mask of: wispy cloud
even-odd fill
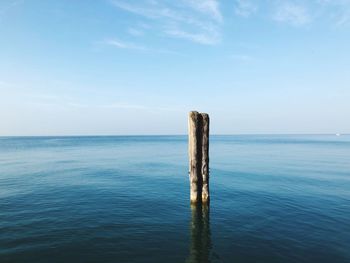
[[[106,39],[102,41],[97,42],[96,44],[101,45],[105,45],[113,47],[118,49],[133,50],[145,53],[155,53],[164,54],[179,55],[179,53],[178,52],[166,49],[160,48],[154,49],[156,48],[151,48],[131,42],[128,42],[122,41],[116,38],[112,38],[110,39]]]
[[[350,0],[318,0],[319,4],[324,7],[324,11],[330,14],[330,19],[334,22],[336,27],[349,26],[350,24]]]
[[[185,0],[185,4],[186,3],[196,10],[202,13],[207,14],[217,21],[221,22],[223,21],[223,17],[220,10],[219,5],[219,1],[217,0]]]
[[[311,22],[312,18],[306,6],[305,5],[297,4],[293,2],[285,2],[278,4],[275,12],[273,16],[274,21],[282,22],[295,26],[300,26],[305,25]]]
[[[194,42],[206,45],[213,45],[219,43],[221,38],[220,35],[215,32],[213,32],[210,36],[206,33],[188,32],[181,30],[182,29],[172,28],[174,29],[169,29],[165,31],[169,36],[172,36],[177,38],[181,38],[193,41]]]
[[[250,0],[236,0],[235,2],[235,6],[234,11],[236,15],[244,17],[248,17],[256,13],[258,9],[258,5],[254,2]]]
[[[117,39],[107,39],[103,41],[102,42],[102,43],[108,45],[121,49],[130,49],[144,51],[148,50],[146,47],[140,46],[133,43],[125,42],[121,41]]]
[[[216,0],[184,0],[171,2],[169,1],[158,1],[154,0],[142,1],[131,3],[125,0],[112,0],[113,5],[118,8],[133,14],[153,21],[158,21],[157,25],[154,29],[167,36],[186,39],[199,44],[211,45],[219,43],[221,39],[221,25],[223,18],[219,8],[219,2]]]
[[[310,26],[312,24],[315,26],[321,24],[316,22],[322,21],[322,24],[326,24],[337,27],[350,26],[350,0],[307,0],[309,1],[301,0],[268,0],[264,1],[254,0],[235,0],[233,11],[235,15],[247,18],[255,19],[258,17],[267,17],[278,23],[284,23],[296,27]],[[264,15],[260,11],[263,10],[264,10]]]
[[[137,23],[127,25],[126,31],[129,37],[138,37],[140,41],[144,35],[165,38],[163,37],[182,39],[203,45],[216,45],[221,43],[223,38],[225,18],[220,8],[226,8],[231,9],[236,16],[252,19],[259,19],[264,17],[279,23],[283,23],[295,27],[313,26],[317,25],[316,21],[321,20],[331,25],[339,26],[350,25],[350,0],[312,0],[308,1],[298,0],[269,0],[265,1],[253,0],[236,0],[232,1],[206,0],[180,0],[176,1],[166,0],[140,0],[136,1],[120,0],[109,0],[114,7],[136,17],[139,22],[145,23],[152,28],[142,28]],[[118,41],[109,43],[119,48],[139,50],[145,50],[145,48],[136,44],[128,43]]]

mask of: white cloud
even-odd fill
[[[153,30],[157,30],[162,34],[174,37],[186,39],[199,44],[211,45],[219,43],[221,39],[221,31],[222,15],[219,9],[219,4],[217,0],[195,0],[169,1],[155,1],[157,0],[140,1],[136,3],[131,3],[124,0],[113,0],[112,4],[118,8],[138,16],[152,20],[157,21],[157,25],[153,26]]]
[[[256,13],[258,9],[258,5],[255,3],[249,0],[236,0],[236,5],[234,10],[236,15],[244,17],[248,17]]]
[[[157,49],[147,47],[130,42],[121,41],[121,40],[114,38],[110,39],[106,39],[102,41],[95,43],[97,44],[108,45],[118,49],[125,49],[134,50],[146,53],[155,53],[164,54],[179,55],[179,53],[171,50],[159,48]]]
[[[278,5],[273,17],[274,20],[280,22],[284,22],[294,26],[301,26],[310,23],[312,19],[308,11],[307,7],[303,5],[299,5],[295,3],[289,2],[285,2]]]
[[[350,0],[318,0],[319,5],[320,4],[324,7],[324,11],[330,14],[330,18],[334,23],[335,25],[340,27],[343,26],[350,25]]]
[[[219,6],[219,2],[216,0],[186,0],[184,1],[193,8],[198,11],[209,15],[214,19],[220,22],[224,21],[223,20],[223,17],[220,11]]]
[[[151,31],[152,36],[159,37],[168,37],[188,40],[194,43],[205,45],[216,45],[221,43],[222,39],[224,20],[223,14],[220,9],[222,4],[224,8],[231,8],[235,15],[243,17],[257,20],[265,15],[276,22],[288,24],[292,26],[299,27],[312,24],[314,26],[319,24],[312,22],[321,21],[327,23],[332,26],[339,26],[350,25],[350,0],[268,0],[264,1],[252,0],[236,0],[227,2],[216,0],[180,0],[176,1],[168,0],[140,0],[136,1],[120,0],[109,0],[114,6],[135,16],[148,25],[146,29],[136,24],[130,24],[127,31],[130,36],[140,37]],[[119,43],[113,43],[115,47],[133,49],[143,49],[136,45],[118,42]],[[264,15],[261,14],[264,9]]]
[[[109,45],[117,48],[124,49],[131,49],[144,51],[148,49],[144,47],[134,44],[135,43],[124,42],[117,39],[108,39],[103,41],[103,44]]]
[[[153,19],[157,19],[159,18],[166,17],[175,18],[177,14],[175,14],[170,10],[166,8],[160,8],[154,3],[146,5],[131,4],[127,2],[118,0],[114,0],[113,2],[112,0],[112,4],[119,8],[132,13],[145,17]]]
[[[179,29],[170,29],[165,32],[169,35],[177,38],[181,38],[193,41],[194,42],[207,45],[212,45],[216,44],[220,42],[220,36],[218,35],[215,36],[215,33],[209,36],[208,34],[200,33],[187,32]]]

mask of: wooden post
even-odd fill
[[[201,165],[202,185],[202,202],[206,203],[209,202],[209,115],[205,113],[201,113],[202,119],[202,158]]]
[[[208,114],[203,113],[199,113],[195,111],[191,111],[189,114],[189,166],[190,188],[190,197],[191,203],[196,203],[202,201],[206,203],[209,202],[209,118]]]
[[[201,151],[199,147],[200,141],[198,140],[198,136],[200,128],[199,113],[195,111],[189,112],[189,167],[190,189],[190,197],[191,203],[197,203],[200,197],[199,192],[200,188],[199,184],[200,174],[200,167],[201,160],[198,159],[200,151]]]

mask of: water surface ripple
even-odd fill
[[[48,137],[0,137],[0,262],[156,262],[315,262],[350,262],[350,136],[318,135],[290,135],[252,136],[211,136],[210,153],[210,166],[212,200],[210,207],[190,206],[187,157],[187,136]]]

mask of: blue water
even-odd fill
[[[210,207],[191,207],[189,203],[189,193],[187,147],[187,136],[93,137],[26,137],[0,138],[0,262],[183,262],[350,262],[350,136],[319,135],[297,136],[212,136],[210,147],[210,172],[211,200]]]

